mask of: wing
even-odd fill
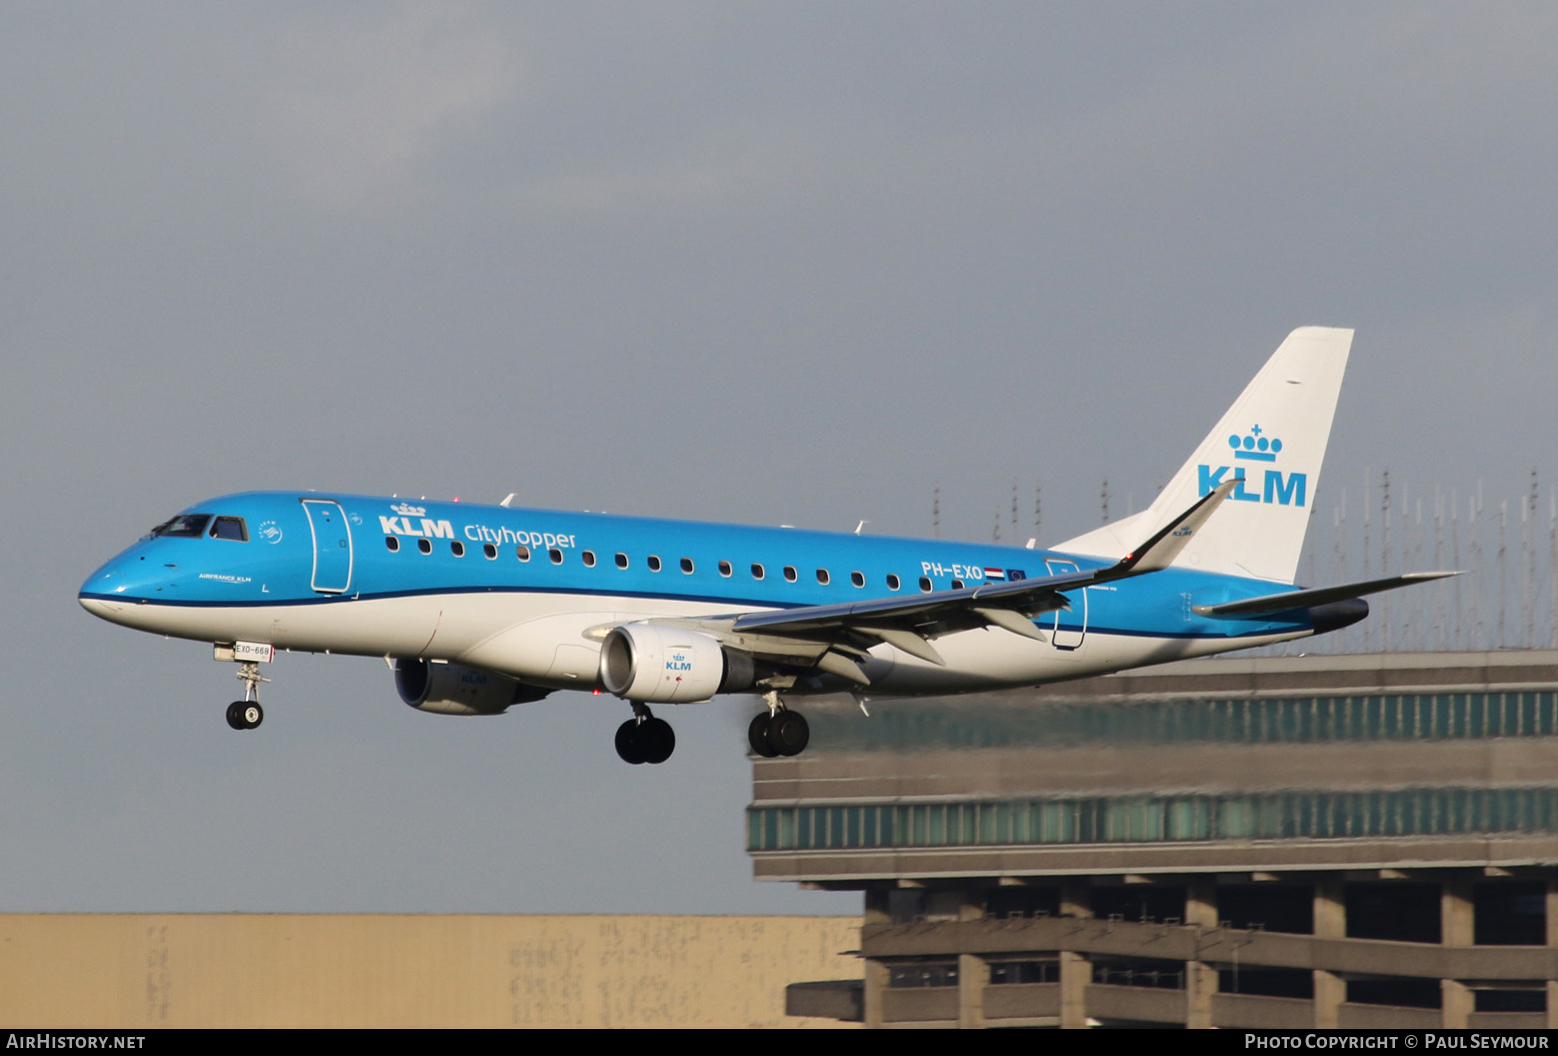
[[[934,638],[957,631],[993,626],[1042,642],[1047,640],[1032,618],[1048,611],[1070,608],[1064,592],[1167,568],[1237,484],[1237,479],[1220,485],[1113,566],[1038,578],[842,604],[743,614],[689,621],[654,621],[691,623],[737,649],[771,660],[816,668],[866,686],[870,683],[859,666],[870,647],[882,642],[937,665],[946,663],[931,643]]]

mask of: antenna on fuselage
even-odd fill
[[[861,519],[854,530],[853,534],[860,535],[864,526],[870,522],[866,519]]]
[[[517,493],[510,493],[498,504],[503,507],[508,507],[512,501],[516,496]]]

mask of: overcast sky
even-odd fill
[[[1383,465],[1399,480],[1517,497],[1534,467],[1555,484],[1558,9],[1550,4],[718,4],[13,4],[0,7],[0,469],[11,508],[4,554],[5,707],[0,712],[0,910],[854,912],[859,899],[753,882],[741,840],[751,775],[742,744],[749,700],[676,710],[678,754],[662,768],[621,765],[610,743],[627,705],[565,692],[491,721],[426,716],[399,704],[382,661],[286,656],[273,666],[264,728],[239,736],[221,718],[239,685],[203,646],[134,634],[86,616],[74,595],[92,568],[174,511],[215,494],[255,487],[384,492],[747,522],[927,535],[938,482],[944,535],[986,540],[1017,482],[1026,524],[1041,481],[1048,543],[1094,526],[1105,475],[1118,505],[1142,507],[1290,329],[1309,323],[1358,329],[1317,508]]]

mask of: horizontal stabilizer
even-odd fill
[[[1404,574],[1397,576],[1330,587],[1305,589],[1269,595],[1216,605],[1193,605],[1192,610],[1199,615],[1217,618],[1249,618],[1323,605],[1406,586],[1462,574],[1458,571],[1436,571]]]

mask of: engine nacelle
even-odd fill
[[[601,653],[600,680],[607,690],[623,699],[640,702],[685,703],[709,700],[716,692],[729,692],[751,687],[754,679],[753,660],[744,654],[726,650],[717,639],[705,633],[650,623],[636,623],[615,627],[605,638]]]
[[[468,716],[501,714],[511,705],[540,699],[546,693],[511,679],[472,670],[456,664],[434,663],[416,659],[397,658],[394,662],[394,681],[399,696],[409,706],[430,713]]]

